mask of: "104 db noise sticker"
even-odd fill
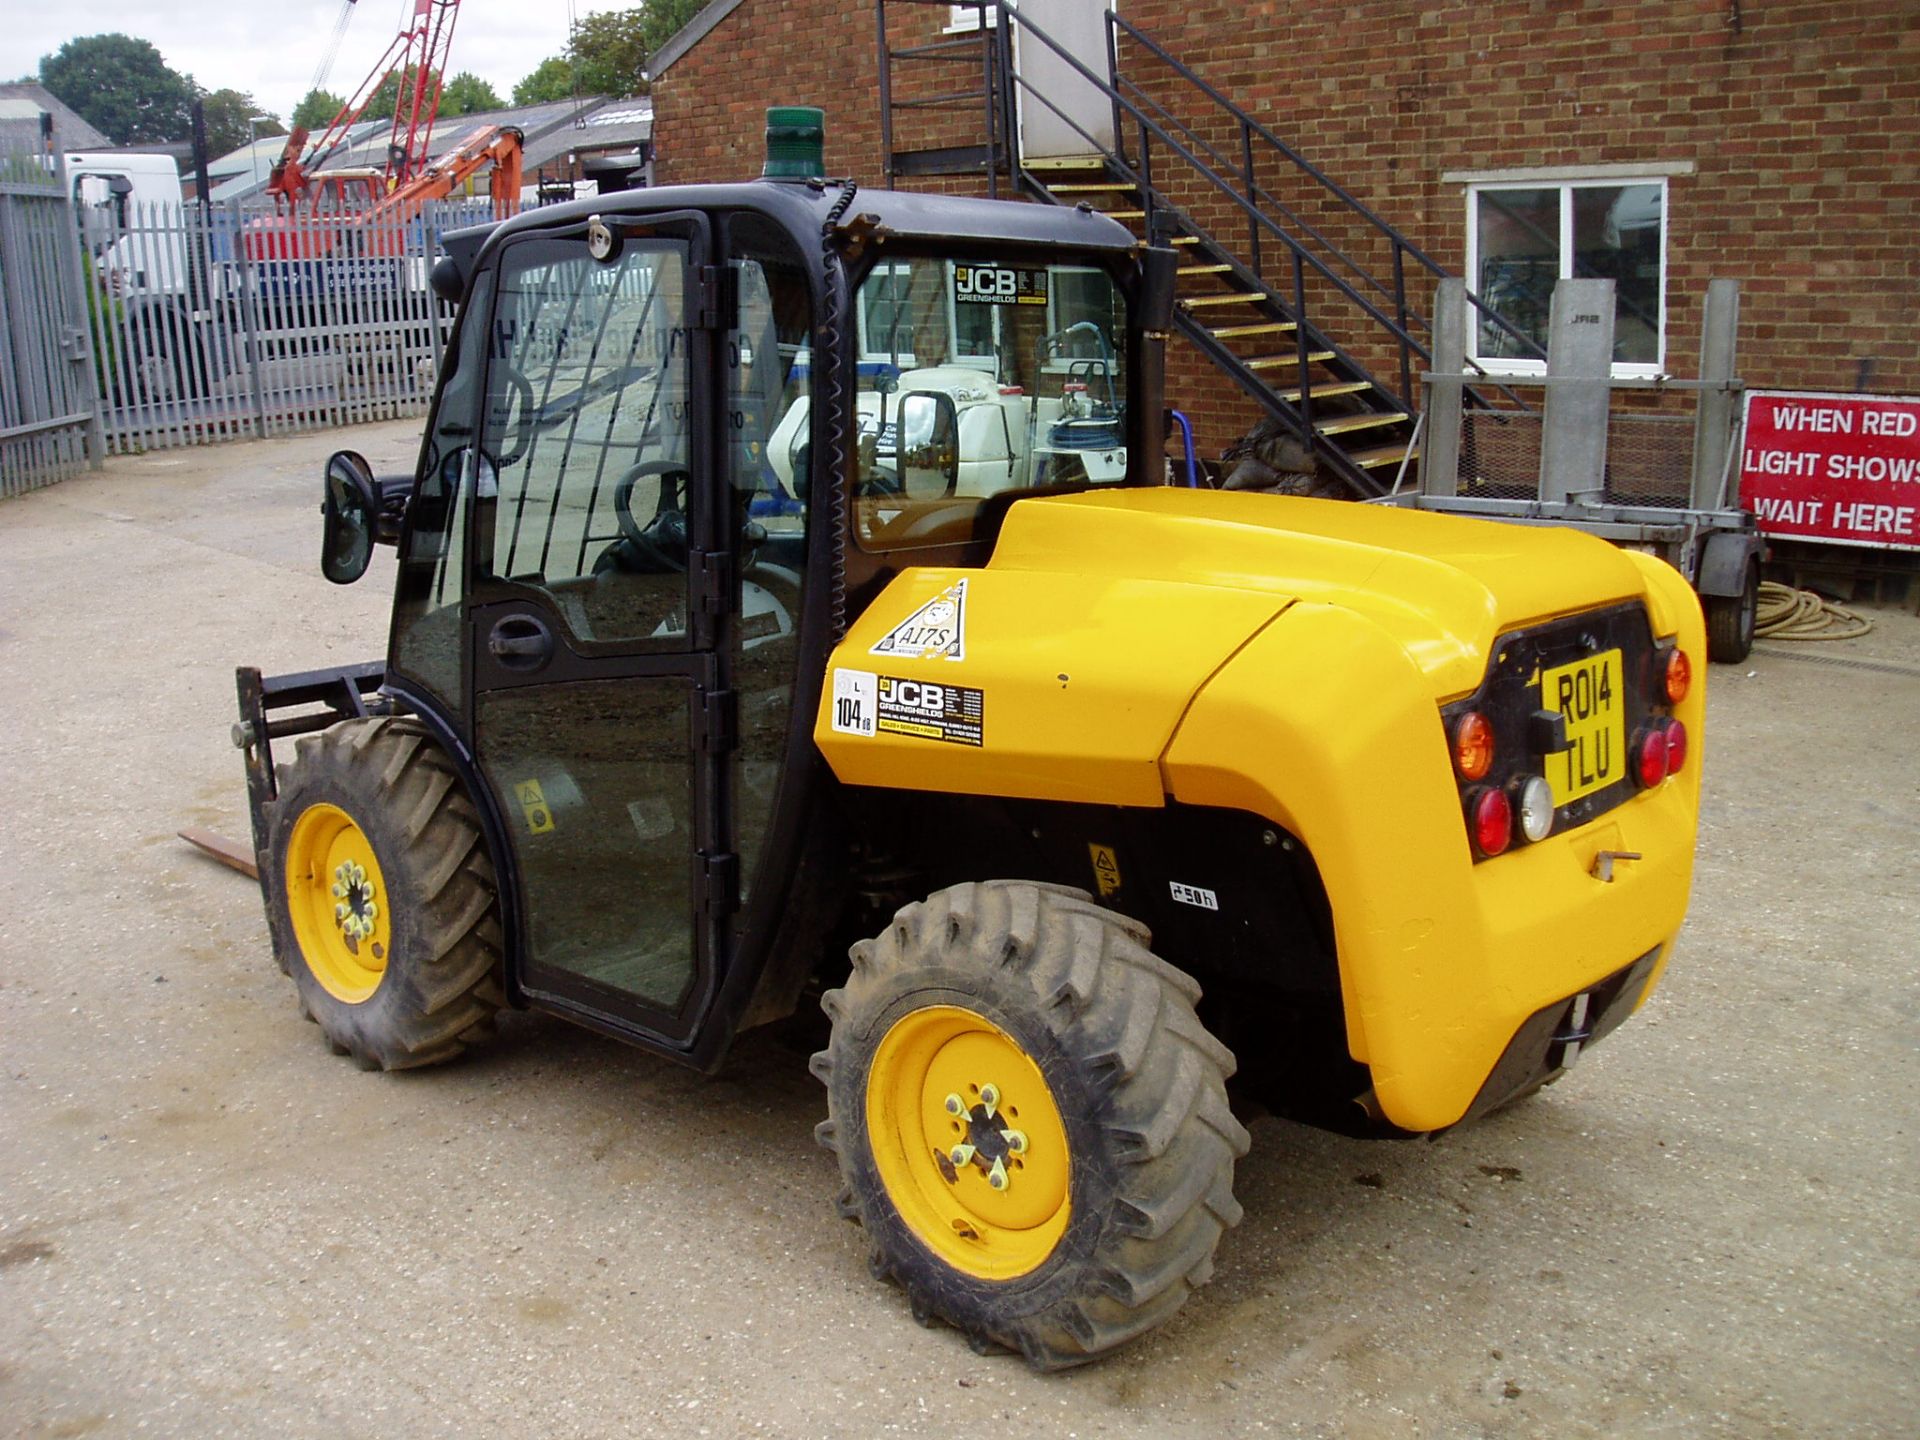
[[[833,679],[831,728],[836,732],[871,738],[879,734],[898,735],[981,747],[984,733],[983,691],[973,688],[894,677],[870,672],[835,668]]]

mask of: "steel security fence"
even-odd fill
[[[84,318],[85,292],[64,175],[56,148],[50,154],[30,148],[0,149],[0,495],[12,495],[56,481],[96,460],[100,450],[91,381],[88,327]]]
[[[245,437],[264,437],[422,413],[453,315],[428,287],[428,273],[446,231],[492,218],[486,200],[437,202],[410,219],[375,219],[350,212],[292,216],[234,205],[110,205],[94,207],[81,220],[82,245],[97,297],[92,316],[105,445],[114,454]]]

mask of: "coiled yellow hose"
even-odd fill
[[[1756,613],[1755,637],[1768,639],[1805,641],[1851,639],[1866,635],[1872,628],[1872,620],[1815,594],[1776,582],[1763,582],[1760,587]]]

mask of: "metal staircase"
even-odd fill
[[[975,0],[979,31],[948,35],[933,44],[890,48],[886,15],[890,7],[926,6],[930,0],[877,0],[882,137],[889,185],[927,175],[983,176],[990,195],[1006,186],[1039,201],[1088,206],[1183,254],[1175,323],[1195,348],[1313,452],[1321,468],[1361,496],[1380,495],[1417,451],[1416,385],[1430,358],[1427,316],[1443,267],[1153,40],[1111,10],[1104,12],[1105,64],[1098,67],[1039,27],[1029,12],[995,0]],[[1084,141],[1084,159],[1068,166],[1030,162],[1018,143],[1021,113],[1051,112]],[[1058,100],[1062,72],[1106,98],[1111,130],[1071,116]],[[1533,351],[1532,342],[1469,294],[1481,318]],[[1036,85],[1025,74],[1037,56],[1050,56],[1054,85]],[[973,144],[951,144],[955,119],[975,126]],[[971,78],[963,89],[942,84],[958,66]],[[1515,409],[1528,408],[1506,387],[1497,387]]]

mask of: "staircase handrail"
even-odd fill
[[[1112,9],[1105,11],[1106,22],[1167,65],[1241,125],[1245,134],[1257,137],[1335,197],[1342,204],[1385,237],[1399,251],[1436,278],[1452,278],[1449,271],[1257,119],[1243,110],[1171,53]],[[1300,221],[1262,187],[1254,185],[1249,174],[1246,183],[1294,220],[1347,266],[1386,294],[1388,287],[1312,227]],[[1469,303],[1480,313],[1543,360],[1546,350],[1485,304],[1470,287],[1465,291]],[[1424,327],[1424,316],[1412,317]],[[1136,90],[1142,90],[1136,82],[1127,82]],[[1048,42],[1058,53],[1059,47]]]

